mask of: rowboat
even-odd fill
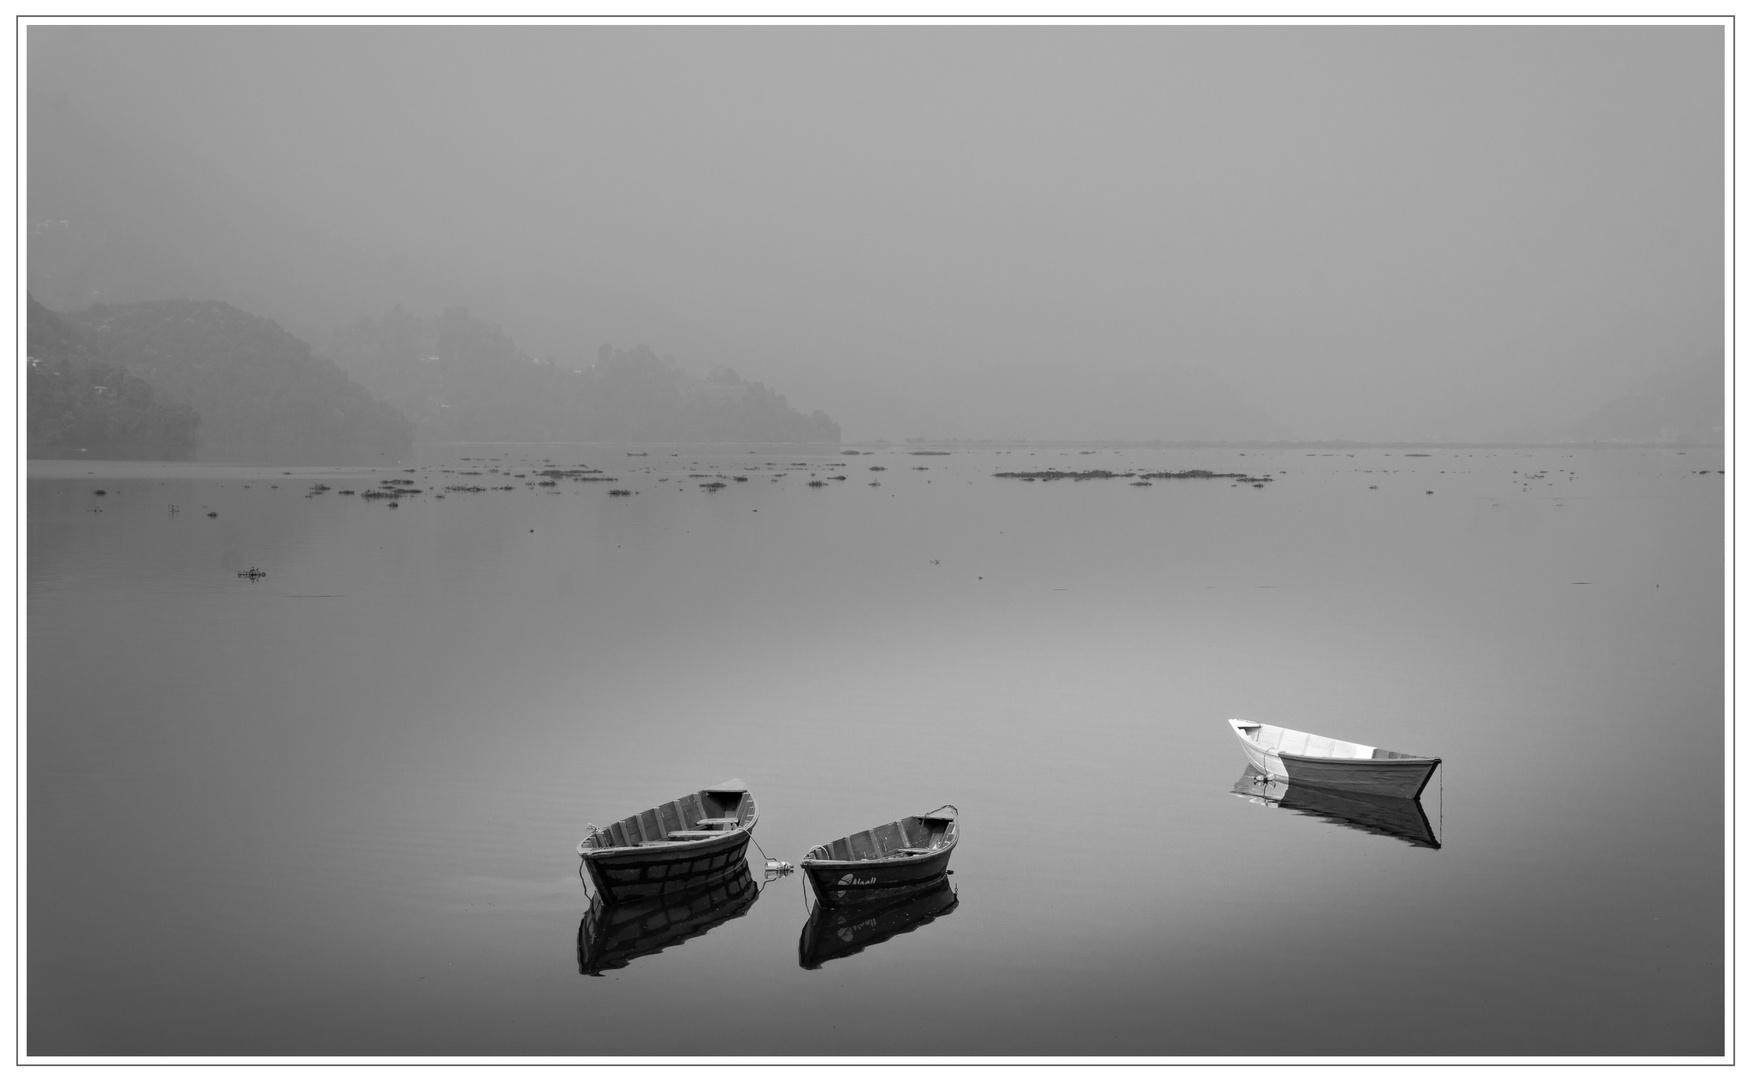
[[[745,868],[745,852],[757,815],[756,803],[744,783],[739,778],[684,795],[599,829],[594,825],[576,849],[604,901],[611,903],[695,889]]]
[[[1361,791],[1412,799],[1420,794],[1441,759],[1397,752],[1265,724],[1233,719],[1228,720],[1250,763],[1261,773],[1299,785]]]
[[[754,878],[744,860],[728,877],[690,891],[620,903],[607,902],[598,893],[579,926],[577,948],[579,973],[593,976],[601,975],[604,971],[623,968],[633,960],[663,951],[707,932],[746,913],[760,894]]]
[[[1419,800],[1354,791],[1310,787],[1266,776],[1249,765],[1231,790],[1236,794],[1261,805],[1288,810],[1340,826],[1399,839],[1414,846],[1439,849],[1442,845]]]
[[[958,896],[949,878],[944,875],[936,879],[934,884],[879,904],[832,907],[816,906],[804,927],[799,944],[799,962],[804,969],[815,970],[828,961],[850,956],[902,934],[908,933],[952,912],[958,906]]]
[[[959,838],[957,809],[949,804],[928,814],[904,818],[828,842],[810,850],[800,864],[820,903],[826,906],[871,903],[931,886],[947,872],[947,864]]]

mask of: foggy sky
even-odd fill
[[[407,295],[410,305],[467,304],[533,352],[589,358],[601,343],[644,344],[698,366],[721,361],[842,422],[847,438],[1171,438],[1135,415],[1135,387],[1220,376],[1238,399],[1297,438],[1538,438],[1648,375],[1721,348],[1724,311],[1724,30],[1719,27],[32,27],[26,32],[29,90],[61,92],[82,111],[195,174],[219,178],[341,237],[453,275],[443,295]],[[302,330],[297,311],[262,311]]]

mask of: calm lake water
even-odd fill
[[[409,461],[356,468],[68,461],[28,465],[26,1053],[33,1055],[1722,1055],[1725,1046],[1724,484],[1720,450],[1392,450],[956,449],[947,455],[649,447],[478,445],[423,448]],[[760,803],[759,847],[783,861],[844,833],[953,802],[962,812],[951,897],[872,929],[816,924],[814,938],[907,930],[805,968],[810,899],[799,874],[767,881],[752,849],[753,888],[634,924],[669,946],[593,976],[579,969],[594,923],[574,850],[588,820],[601,824],[731,776],[745,779]],[[1432,844],[1249,796],[1233,716],[1444,758],[1422,801]],[[1045,469],[1244,471],[1275,476],[1263,489],[1220,479],[1025,482],[994,472]],[[618,479],[539,486],[536,470],[582,466]],[[393,507],[355,495],[388,477],[420,487]]]

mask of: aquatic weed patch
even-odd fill
[[[1274,476],[1253,476],[1243,473],[1223,473],[1199,469],[1176,472],[1143,473],[1140,478],[1146,480],[1169,479],[1230,479],[1240,482],[1255,484],[1274,481]]]
[[[997,478],[1011,478],[1032,481],[1046,481],[1069,479],[1078,481],[1096,479],[1134,478],[1140,482],[1134,486],[1144,486],[1141,482],[1171,479],[1226,479],[1258,485],[1274,480],[1269,476],[1253,476],[1243,473],[1225,473],[1201,469],[1138,473],[1134,471],[1118,472],[1100,469],[1077,471],[1048,469],[1046,470],[1000,472],[992,475]]]
[[[996,478],[1013,478],[1027,480],[1040,480],[1047,481],[1063,479],[1081,480],[1132,477],[1138,475],[1133,472],[1118,473],[1106,470],[1069,471],[1053,469],[1048,470],[1001,472],[993,474]]]

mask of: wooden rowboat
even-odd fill
[[[822,906],[872,903],[932,886],[947,872],[948,862],[959,838],[957,809],[948,804],[928,814],[900,819],[816,846],[803,859],[800,865]]]
[[[804,969],[815,970],[828,961],[850,956],[902,934],[909,933],[953,911],[959,902],[957,894],[949,877],[942,876],[920,890],[877,904],[834,907],[816,906],[804,927],[799,945],[799,962]]]
[[[633,960],[671,948],[747,913],[760,893],[744,859],[731,874],[712,884],[685,892],[620,903],[606,903],[598,893],[581,922],[578,933],[577,954],[580,973],[593,976],[624,967]]]
[[[1365,792],[1413,799],[1421,793],[1441,759],[1397,752],[1265,724],[1232,719],[1228,720],[1249,761],[1258,771],[1294,784]]]
[[[758,814],[754,800],[743,781],[731,780],[663,803],[600,829],[595,827],[576,848],[605,903],[614,903],[698,888],[745,868],[745,851]]]
[[[1249,765],[1231,789],[1235,794],[1262,805],[1288,810],[1343,827],[1399,839],[1413,846],[1438,849],[1442,846],[1437,834],[1419,800],[1348,790],[1315,788],[1268,777]]]

